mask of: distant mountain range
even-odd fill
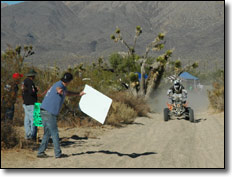
[[[1,3],[1,8],[3,8],[9,5],[6,3]]]
[[[119,43],[115,43],[110,39],[110,35],[114,33],[116,26],[120,28],[123,36],[128,43],[132,44],[136,26],[141,25],[143,32],[137,42],[137,46],[135,49],[138,54],[144,54],[146,45],[153,40],[156,35],[161,32],[166,32],[166,44],[165,49],[175,48],[173,58],[179,58],[186,62],[190,60],[198,60],[213,65],[216,61],[221,68],[224,64],[224,1],[108,1],[104,2],[98,1],[29,1],[11,6],[6,6],[1,3],[1,51],[5,50],[8,43],[12,46],[28,44],[34,45],[35,53],[32,60],[34,64],[42,65],[46,65],[54,63],[65,66],[76,63],[93,61],[100,56],[107,58],[112,52],[127,51],[125,47]],[[150,55],[157,56],[156,52]]]

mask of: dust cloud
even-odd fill
[[[207,110],[209,106],[209,102],[207,94],[207,89],[202,90],[204,91],[187,91],[188,93],[187,99],[188,107],[191,107],[196,113],[196,111],[200,112],[207,111]],[[167,106],[168,99],[167,92],[168,88],[164,89],[158,89],[154,95],[148,102],[150,106],[152,112],[158,113],[162,113],[164,108],[168,107]]]

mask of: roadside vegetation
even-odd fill
[[[219,70],[213,73],[214,77],[214,80],[212,86],[213,86],[212,90],[208,90],[208,97],[210,102],[210,106],[216,111],[219,112],[223,112],[224,110],[224,72],[223,70]]]
[[[120,82],[120,76],[110,70],[105,61],[101,58],[99,58],[96,63],[88,65],[79,64],[68,68],[65,71],[56,66],[42,69],[35,66],[32,66],[37,73],[35,81],[36,86],[39,88],[38,97],[38,102],[41,102],[47,90],[57,81],[62,77],[63,73],[68,71],[74,75],[74,79],[69,86],[69,89],[73,91],[80,91],[84,88],[85,84],[89,84],[96,89],[105,94],[114,100],[107,118],[105,124],[117,127],[120,127],[126,124],[132,123],[137,116],[146,116],[149,110],[148,107],[143,110],[145,102],[140,98],[137,98],[130,94],[124,86]],[[6,149],[15,147],[24,148],[30,147],[34,143],[25,141],[21,132],[20,135],[19,127],[24,127],[24,115],[21,85],[19,84],[19,88],[17,100],[15,104],[15,109],[13,122],[4,122],[5,112],[5,107],[1,105],[1,148]],[[21,73],[24,75],[31,69],[23,60],[31,55],[27,55],[29,47],[25,46],[23,51],[19,45],[15,48],[9,47],[1,56],[1,104],[5,93],[4,88],[8,82],[12,82],[12,74],[16,72]],[[78,107],[80,97],[67,97],[58,118],[58,123],[59,127],[95,126],[102,126],[101,124],[81,112]],[[34,53],[31,46],[29,53]],[[133,105],[128,101],[133,99]],[[11,100],[6,100],[10,103],[11,103]]]

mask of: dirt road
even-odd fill
[[[118,129],[113,129],[109,127],[101,128],[84,128],[60,129],[61,144],[63,153],[69,154],[69,157],[61,159],[55,159],[52,145],[46,152],[50,157],[46,159],[40,159],[36,158],[37,151],[19,150],[2,151],[1,164],[2,168],[224,168],[224,114],[213,114],[206,112],[196,113],[195,112],[196,123],[191,123],[186,120],[173,120],[166,122],[163,121],[163,117],[161,113],[152,114],[150,118],[137,118],[134,124]]]

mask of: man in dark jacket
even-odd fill
[[[37,128],[37,127],[33,125],[33,119],[34,103],[37,102],[37,93],[38,91],[33,81],[34,80],[37,73],[32,69],[26,74],[27,78],[23,81],[22,90],[23,88],[23,101],[24,99],[23,105],[25,113],[24,123],[25,133],[25,138],[28,139],[36,140]]]

